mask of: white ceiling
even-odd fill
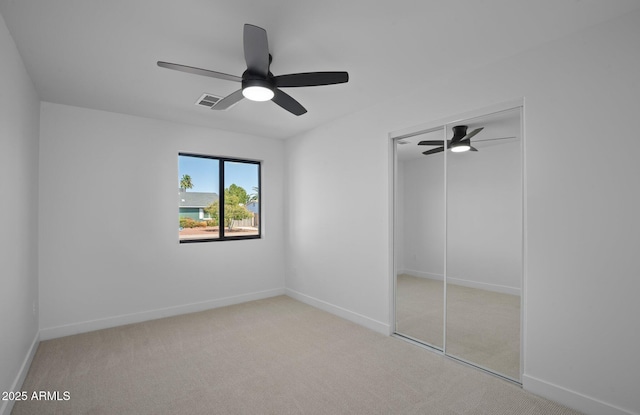
[[[387,99],[408,93],[417,85],[457,72],[481,66],[640,7],[638,0],[397,0],[390,2],[363,0],[180,0],[0,0],[0,11],[14,39],[41,99],[46,101],[205,126],[275,138],[286,138]],[[270,102],[260,103],[244,100],[227,111],[215,111],[193,105],[203,92],[225,96],[240,87],[236,83],[163,69],[156,66],[158,59],[241,76],[245,68],[242,46],[242,29],[245,22],[267,29],[273,61],[271,68],[275,75],[298,72],[347,70],[351,76],[348,84],[286,90],[309,110],[298,118]]]

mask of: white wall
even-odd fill
[[[37,267],[38,245],[38,145],[39,123],[39,100],[3,19],[0,15],[0,178],[0,193],[1,197],[0,210],[0,391],[10,391],[21,384],[21,380],[26,373],[25,362],[35,349],[38,329],[37,310],[32,309],[38,302]],[[0,401],[0,414],[10,410],[10,401]]]
[[[41,104],[40,189],[40,264],[41,336],[46,338],[212,307],[284,293],[283,214],[283,166],[284,144],[280,141],[124,115],[47,103]],[[178,152],[186,152],[262,160],[262,199],[263,239],[255,240],[178,244],[177,203]]]
[[[640,331],[637,326],[640,265],[636,259],[640,238],[640,189],[638,185],[640,144],[634,122],[640,112],[640,57],[637,41],[640,37],[640,10],[625,16],[486,67],[476,68],[454,78],[436,80],[416,93],[342,119],[287,141],[288,196],[288,249],[287,288],[303,297],[354,318],[374,320],[382,331],[389,323],[390,297],[390,251],[389,132],[525,97],[527,252],[525,289],[525,348],[524,387],[592,414],[640,412],[638,352],[640,348]]]
[[[485,147],[480,147],[478,152],[458,154],[450,152],[447,162],[447,282],[516,295],[520,295],[522,276],[522,185],[520,141],[505,141]]]
[[[436,279],[443,279],[444,269],[445,230],[444,221],[445,216],[444,207],[444,160],[443,153],[427,157],[399,162],[397,182],[398,190],[397,203],[398,225],[396,229],[396,234],[401,236],[401,245],[397,245],[399,261],[397,268],[400,272],[415,276]]]
[[[385,127],[376,124],[376,120],[365,114],[356,114],[287,141],[286,146],[287,232],[287,293],[293,297],[337,314],[384,333],[389,331],[389,224],[387,216],[390,200],[388,193],[389,166],[387,161],[389,144],[386,140]]]

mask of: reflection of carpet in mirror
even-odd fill
[[[431,279],[415,277],[403,274],[397,276],[396,299],[396,331],[442,350],[443,344],[443,309],[444,305],[443,294],[443,281]]]
[[[516,380],[520,380],[520,297],[518,296],[449,284],[447,288],[447,354],[460,358]],[[443,282],[401,274],[397,280],[396,319],[396,331],[442,349],[443,326]]]

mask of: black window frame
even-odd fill
[[[229,157],[205,155],[201,154],[184,152],[179,152],[177,157],[184,156],[202,158],[214,160],[218,160],[218,188],[219,193],[218,197],[220,210],[218,213],[219,222],[218,227],[219,230],[218,237],[212,238],[182,239],[178,238],[180,244],[223,241],[240,240],[261,239],[262,235],[262,205],[261,192],[262,194],[261,176],[262,162],[257,160],[253,160]],[[224,167],[226,162],[231,162],[257,165],[258,171],[258,234],[249,235],[229,236],[225,235],[224,217],[225,169]]]

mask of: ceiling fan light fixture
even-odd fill
[[[244,88],[242,92],[244,97],[250,100],[255,101],[266,101],[271,100],[274,96],[274,92],[270,89],[265,87],[259,86],[252,86],[250,87]]]
[[[247,80],[243,80],[242,85],[242,93],[244,97],[250,100],[255,101],[266,101],[271,100],[274,96],[274,89],[270,82],[266,80],[258,79],[251,79]]]
[[[451,151],[454,152],[465,152],[471,149],[470,145],[469,145],[465,143],[453,143],[451,146]]]

